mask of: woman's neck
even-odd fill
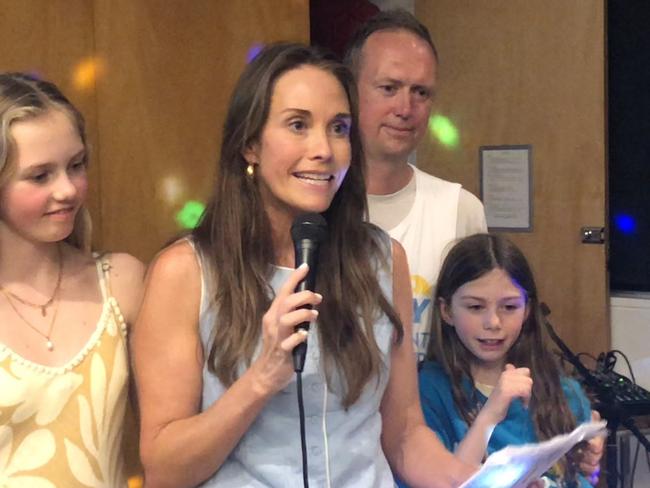
[[[293,222],[291,217],[284,214],[280,215],[269,213],[269,218],[271,229],[274,254],[274,264],[280,266],[291,268],[295,267],[295,255],[293,243],[291,235],[291,226]]]
[[[276,234],[274,230],[273,234],[274,262],[275,265],[289,268],[293,268],[295,265],[295,253],[292,240],[289,232],[279,232]]]

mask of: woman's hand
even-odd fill
[[[294,270],[283,285],[263,317],[262,324],[262,352],[251,366],[251,373],[255,374],[257,385],[268,394],[273,394],[285,387],[290,381],[294,372],[291,351],[299,344],[306,341],[308,333],[304,329],[294,330],[298,325],[304,322],[310,322],[316,319],[318,315],[318,310],[303,308],[308,305],[316,306],[322,302],[322,296],[311,291],[305,291],[294,293],[295,287],[306,277],[309,267],[305,264]]]
[[[506,364],[505,368],[500,377],[496,386],[479,414],[488,419],[489,423],[496,425],[506,417],[508,409],[513,399],[520,397],[527,408],[531,397],[533,381],[530,376],[530,370],[527,368],[517,368],[511,364]]]

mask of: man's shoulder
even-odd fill
[[[416,184],[416,191],[421,194],[431,195],[435,197],[451,195],[456,196],[463,186],[460,183],[449,181],[430,174],[418,168],[414,167],[414,171]]]
[[[484,206],[480,199],[470,192],[464,189],[461,189],[458,202],[457,231],[459,237],[479,233],[488,232]]]
[[[464,188],[461,188],[459,196],[459,206],[463,206],[467,208],[480,209],[483,213],[484,207],[482,201],[475,195],[471,192]]]
[[[487,227],[484,206],[480,199],[472,193],[466,189],[459,183],[449,181],[430,174],[418,168],[413,167],[416,176],[417,190],[421,195],[427,199],[429,206],[433,201],[436,204],[447,202],[457,207],[457,237],[462,237],[464,236],[487,231]]]
[[[414,170],[418,183],[427,183],[441,187],[454,188],[459,188],[459,199],[467,202],[468,206],[483,208],[483,204],[479,198],[471,192],[463,187],[461,183],[449,181],[426,172],[414,166]]]
[[[455,187],[459,187],[462,185],[459,183],[450,181],[433,175],[415,166],[412,166],[417,182],[425,182],[437,185],[444,186]]]

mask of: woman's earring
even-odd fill
[[[254,176],[255,172],[255,165],[251,163],[248,163],[248,164],[245,171],[246,171],[246,175],[250,178],[251,178]]]

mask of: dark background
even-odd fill
[[[650,79],[650,2],[643,0],[608,0],[607,6],[608,32],[608,93],[609,176],[610,286],[612,291],[650,291]]]

